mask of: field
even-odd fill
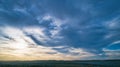
[[[120,67],[120,60],[92,60],[90,61],[0,61],[0,67]]]

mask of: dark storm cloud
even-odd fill
[[[4,25],[6,24],[14,26],[18,25],[16,26],[22,26],[26,25],[24,26],[31,25],[35,25],[39,24],[37,23],[38,21],[36,19],[37,14],[39,13],[40,16],[41,12],[42,11],[40,11],[38,6],[36,6],[37,4],[36,3],[29,0],[23,1],[11,0],[13,1],[9,0],[5,1],[4,0],[0,0],[0,8],[1,6],[0,12],[0,16],[1,22],[0,23]],[[35,6],[37,7],[34,7]],[[36,11],[33,11],[34,10]]]
[[[62,30],[60,31],[60,35],[64,37],[64,41],[63,42],[68,45],[72,46],[77,47],[87,48],[88,50],[89,51],[93,49],[100,51],[103,47],[105,47],[113,42],[117,41],[115,40],[120,40],[120,38],[116,36],[118,36],[119,35],[119,30],[115,29],[114,31],[107,28],[105,25],[108,20],[112,21],[113,18],[119,17],[120,11],[119,5],[119,1],[118,0],[116,1],[110,0],[109,2],[105,0],[99,1],[96,0],[92,1],[89,0],[85,1],[80,1],[76,0],[76,1],[71,0],[67,0],[63,1],[63,0],[58,1],[56,0],[52,0],[55,2],[50,1],[44,2],[45,4],[43,5],[47,6],[46,8],[49,12],[50,13],[59,18],[63,19],[66,18],[70,20],[66,23],[67,24],[62,25]],[[112,32],[111,35],[115,35],[113,37],[107,38],[105,40],[105,37]],[[115,22],[118,22],[119,24],[119,20]],[[118,33],[118,34],[115,34],[115,32]],[[115,23],[114,21],[113,23]],[[65,30],[64,28],[65,26]],[[64,42],[65,41],[67,42]]]
[[[46,40],[46,43],[44,43],[45,45],[50,46],[61,46],[59,45],[65,46],[69,46],[77,48],[82,48],[86,50],[87,51],[97,53],[102,53],[102,49],[106,47],[112,43],[116,41],[120,40],[120,36],[119,38],[120,33],[120,29],[119,25],[120,21],[119,16],[120,18],[120,9],[119,5],[120,1],[118,0],[112,1],[114,0],[99,0],[101,1],[95,0],[52,0],[10,0],[4,1],[6,0],[0,0],[0,25],[6,25],[18,27],[38,26],[39,27],[44,28],[44,34],[51,40]],[[53,18],[52,18],[45,20],[41,19],[47,14],[48,14],[51,16],[61,20],[61,24],[58,28],[57,24],[52,24],[55,22]],[[42,44],[40,40],[38,40],[32,35],[28,36],[35,42],[40,45],[41,44]],[[58,31],[58,33],[56,36],[52,37],[53,32],[50,31]],[[62,53],[64,52],[64,53],[68,52],[67,50],[55,49]],[[62,22],[62,20],[67,20],[66,22]],[[116,18],[117,18],[115,21],[113,20]],[[39,21],[38,19],[39,17]]]

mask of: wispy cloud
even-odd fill
[[[103,56],[105,58],[109,56],[109,59],[114,58],[120,58],[116,55],[118,55],[118,51],[112,52],[110,50],[109,54],[105,51],[111,49],[116,50],[116,46],[118,50],[120,49],[119,45],[120,37],[120,26],[120,18],[119,13],[120,15],[120,10],[119,5],[120,1],[114,1],[110,0],[109,2],[107,1],[98,1],[92,0],[94,1],[86,0],[56,0],[51,0],[53,1],[45,0],[34,0],[36,1],[30,0],[25,0],[27,1],[21,0],[15,0],[17,1],[10,0],[6,1],[2,0],[0,2],[0,55],[0,59],[4,60],[6,56],[7,57],[9,57],[5,59],[12,59],[14,56],[17,60],[19,58],[18,57],[23,60],[22,58],[25,57],[27,61],[28,60],[38,60],[36,59],[47,60],[51,59],[60,60],[64,60],[85,59],[99,59]],[[113,52],[117,54],[112,56]],[[117,47],[116,45],[117,42]]]
[[[12,38],[10,41],[8,37],[8,40],[5,40],[3,36],[3,38],[1,38],[0,44],[1,42],[0,48],[1,52],[0,50],[0,59],[2,60],[75,60],[76,58],[76,61],[78,57],[79,59],[87,57],[94,55],[93,54],[85,51],[79,48],[80,49],[69,47],[67,47],[67,48],[63,46],[59,47],[61,46],[52,47],[52,46],[50,47],[42,46],[42,44],[39,44],[34,41],[35,40],[30,37],[25,34],[27,33],[22,32],[24,31],[16,28],[10,27],[4,27],[4,30],[2,32],[7,36]],[[54,48],[58,48],[62,50],[66,50],[70,52],[65,53],[67,52],[61,52],[58,50],[52,49]],[[37,33],[37,32],[33,32],[36,33],[32,35],[37,35]],[[40,39],[37,39],[40,41],[45,42]],[[73,54],[76,54],[74,53],[78,54],[77,56]],[[39,34],[43,34],[40,32],[40,33],[38,31]],[[28,32],[28,31],[29,30],[25,31]],[[30,30],[29,33],[31,33]],[[5,56],[6,58],[6,59],[4,58]],[[39,27],[38,29],[40,30]],[[34,29],[33,27],[32,29]],[[9,33],[10,32],[12,33]],[[14,56],[14,59],[13,58]]]

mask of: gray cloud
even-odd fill
[[[120,12],[119,3],[120,3],[118,0],[114,1],[110,0],[109,2],[105,0],[100,1],[92,0],[94,1],[86,0],[40,0],[34,0],[36,1],[30,0],[10,0],[4,1],[6,0],[0,0],[0,27],[0,31],[4,31],[3,27],[13,27],[17,29],[19,29],[23,31],[25,36],[29,37],[31,39],[38,45],[46,46],[48,47],[63,46],[67,46],[71,47],[76,48],[76,49],[81,48],[88,52],[96,54],[96,55],[104,53],[103,48],[107,48],[110,44],[116,41],[119,41],[120,39],[119,34],[120,36],[120,29],[119,25],[120,19],[120,15],[119,17]],[[14,39],[13,36],[15,34],[10,34],[2,35],[5,33],[1,32],[0,35],[1,38],[4,38],[9,40]],[[59,49],[57,48],[55,49],[53,49],[61,53],[69,53],[73,54],[66,48]],[[22,36],[18,34],[16,37]],[[79,54],[77,53],[72,53],[75,54]],[[107,56],[105,53],[104,56]]]

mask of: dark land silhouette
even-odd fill
[[[0,61],[0,67],[120,67],[120,60],[81,60],[67,61],[63,61],[49,60],[37,60],[35,61]]]

